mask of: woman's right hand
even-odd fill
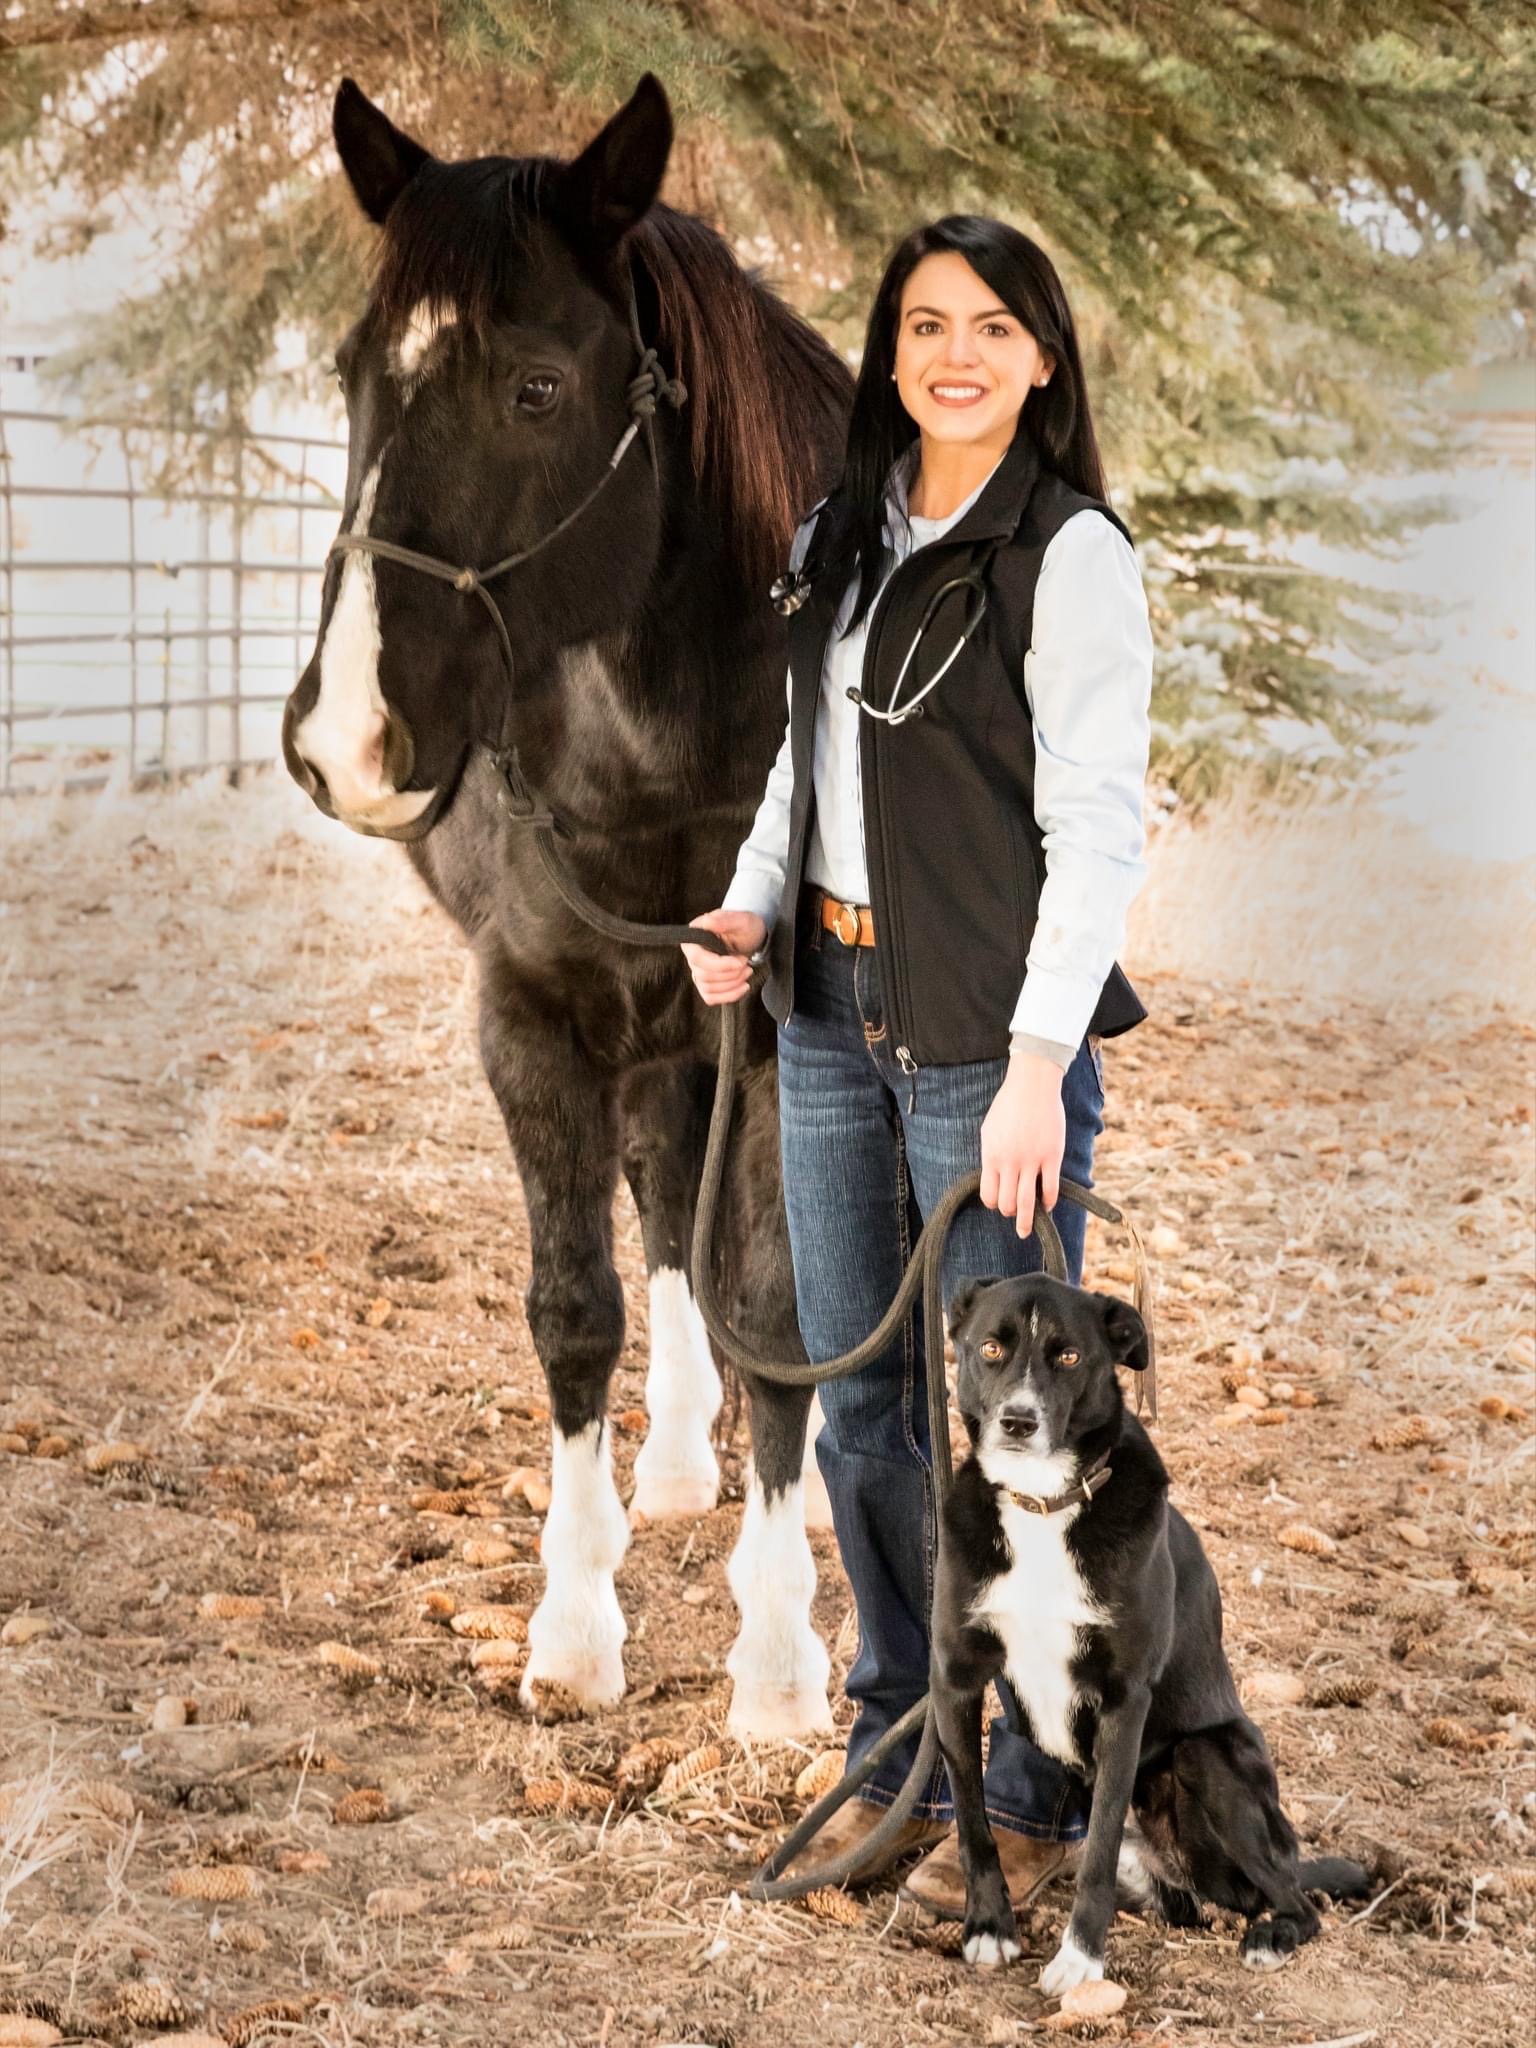
[[[700,996],[707,1004],[716,1005],[738,1001],[748,991],[752,970],[751,962],[745,956],[760,950],[766,941],[768,928],[763,918],[752,912],[719,908],[692,918],[689,924],[716,932],[731,946],[731,955],[723,955],[696,945],[683,944],[681,948]]]

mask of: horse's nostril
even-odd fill
[[[1012,1410],[1004,1412],[1000,1418],[1002,1428],[1005,1434],[1012,1438],[1026,1440],[1038,1432],[1039,1421],[1036,1415],[1029,1411]]]

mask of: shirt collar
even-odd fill
[[[1010,536],[1016,528],[1041,466],[1033,439],[1017,430],[1013,441],[988,476],[957,510],[958,516],[942,537],[947,542]],[[888,527],[892,510],[907,518],[907,485],[918,458],[920,443],[916,437],[894,465],[887,482]]]

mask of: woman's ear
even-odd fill
[[[1116,1362],[1138,1372],[1146,1370],[1150,1360],[1149,1342],[1143,1318],[1134,1306],[1116,1297],[1100,1294],[1096,1298],[1100,1306],[1101,1320],[1107,1342]]]
[[[964,1323],[981,1290],[994,1284],[1004,1276],[990,1275],[966,1279],[957,1287],[948,1304],[947,1315],[950,1337],[954,1338]]]

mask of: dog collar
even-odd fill
[[[1047,1516],[1074,1505],[1088,1505],[1111,1477],[1109,1453],[1105,1452],[1086,1469],[1072,1487],[1055,1496],[1042,1496],[1024,1493],[1007,1488],[1002,1489],[1015,1504],[1031,1514]]]

